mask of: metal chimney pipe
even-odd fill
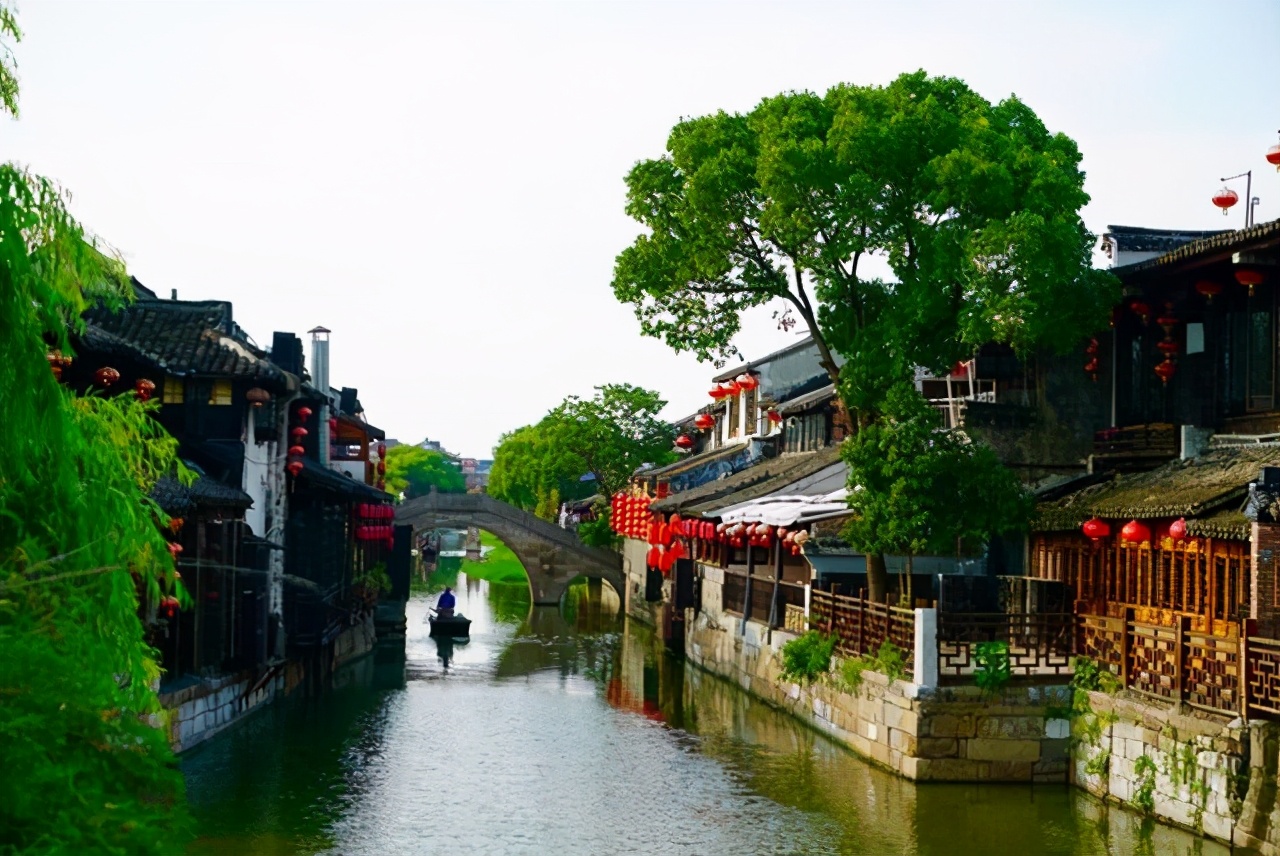
[[[330,462],[330,448],[331,440],[329,426],[330,407],[329,402],[329,340],[330,330],[320,325],[308,331],[312,338],[311,370],[312,385],[324,395],[324,402],[321,406],[317,426],[319,461],[327,468]]]

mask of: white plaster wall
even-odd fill
[[[245,513],[245,520],[254,534],[260,537],[265,536],[267,530],[268,480],[270,460],[270,443],[254,443],[256,411],[250,407],[245,436],[245,459],[242,489],[253,499],[253,504]]]

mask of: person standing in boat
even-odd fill
[[[452,617],[454,614],[456,603],[456,599],[450,587],[445,587],[444,591],[438,599],[436,610],[439,617],[445,618]]]

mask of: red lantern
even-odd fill
[[[1130,304],[1130,309],[1134,314],[1138,316],[1143,324],[1147,323],[1151,311],[1149,305],[1145,301],[1137,300]]]
[[[290,462],[286,466],[286,468],[291,475],[295,477],[301,472],[305,465],[301,461],[295,460]]]
[[[742,390],[752,390],[757,388],[759,384],[759,378],[755,375],[751,373],[743,373],[736,378],[737,382]]]
[[[1097,381],[1097,373],[1099,369],[1099,362],[1097,358],[1093,357],[1087,361],[1083,368],[1084,372],[1093,376],[1093,380]]]
[[[1276,166],[1277,171],[1280,172],[1280,144],[1270,146],[1265,155],[1265,158],[1269,164]]]
[[[1263,274],[1258,270],[1251,268],[1237,268],[1234,273],[1237,282],[1248,287],[1249,296],[1253,296],[1255,286],[1262,283],[1264,280]]]
[[[338,427],[338,419],[335,417],[329,417],[328,422],[329,428],[331,432],[336,432]]]
[[[288,451],[288,455],[293,456],[298,456],[300,457],[305,455],[305,449],[300,445],[294,445],[289,447]]]
[[[1187,532],[1187,524],[1185,518],[1179,518],[1170,524],[1169,529],[1169,536],[1176,541],[1181,541],[1185,539]]]
[[[299,438],[307,436],[309,432],[306,428],[300,426],[296,426],[290,430],[290,434],[295,438]]]
[[[379,461],[376,468],[379,475],[384,475],[386,471],[386,465],[384,461]]]
[[[1224,186],[1212,197],[1213,204],[1221,208],[1224,216],[1228,214],[1228,210],[1236,204],[1239,198],[1237,193],[1233,190]]]
[[[769,422],[776,425],[782,422],[783,418],[779,412],[775,410],[769,410],[766,415]]]
[[[655,568],[657,567],[660,556],[657,546],[653,546],[648,550],[646,562],[648,567]]]
[[[177,613],[180,607],[180,602],[176,597],[170,596],[164,596],[159,603],[159,611],[165,618],[173,618]]]
[[[674,443],[677,448],[684,450],[692,449],[695,444],[692,438],[685,434],[681,434],[675,439]]]
[[[94,376],[95,380],[100,386],[109,387],[121,379],[119,371],[111,367],[102,367],[96,371]]]
[[[377,447],[377,453],[380,458],[386,458],[387,448],[385,443],[379,443]]]
[[[297,416],[300,421],[305,421],[312,415],[313,411],[305,405],[298,408],[296,412]]]
[[[740,383],[735,379],[728,382],[724,385],[729,397],[738,395],[742,390]]]
[[[700,413],[695,417],[694,422],[695,427],[700,430],[708,430],[714,428],[716,421],[714,417],[707,413]]]
[[[1111,534],[1109,525],[1104,521],[1096,517],[1094,517],[1084,523],[1082,529],[1084,535],[1094,541],[1107,537]]]
[[[1151,537],[1151,533],[1149,528],[1135,519],[1128,522],[1122,527],[1120,535],[1123,541],[1132,544],[1145,544],[1150,542]]]
[[[1206,298],[1207,302],[1212,303],[1213,298],[1221,292],[1222,286],[1215,282],[1208,280],[1199,280],[1195,285],[1195,290],[1202,296]]]
[[[1167,336],[1172,335],[1173,328],[1179,323],[1177,318],[1172,315],[1172,304],[1166,304],[1166,311],[1164,315],[1156,319],[1156,323],[1164,330]]]
[[[726,397],[728,393],[723,387],[716,385],[709,392],[710,397],[718,401]]]
[[[137,399],[141,401],[148,401],[154,392],[155,388],[155,383],[149,379],[141,378],[136,381],[134,386]]]
[[[176,562],[179,554],[183,552],[183,547],[180,543],[170,542],[166,545],[169,551]]]
[[[246,393],[246,398],[254,408],[260,408],[271,400],[271,395],[267,390],[257,387],[249,389]]]
[[[1176,371],[1176,367],[1172,360],[1167,357],[1153,369],[1154,371],[1161,380],[1163,385],[1167,384]]]
[[[1156,348],[1164,354],[1169,357],[1175,356],[1180,349],[1178,344],[1172,340],[1166,339],[1156,344]]]
[[[1091,338],[1085,350],[1086,355],[1095,356],[1099,353],[1100,348],[1098,339],[1094,338]]]

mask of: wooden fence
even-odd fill
[[[984,643],[1002,643],[1006,644],[1011,674],[1016,678],[1060,678],[1065,681],[1071,674],[1075,617],[1073,613],[956,613],[939,611],[937,619],[938,670],[940,682],[952,683],[968,680],[977,669],[978,646]]]
[[[861,598],[836,594],[815,589],[811,592],[810,609],[810,624],[818,630],[837,636],[836,652],[843,656],[857,656],[876,653],[883,642],[889,641],[902,650],[908,675],[912,673],[915,638],[914,610],[872,602]]]
[[[1124,617],[1082,615],[1078,626],[1077,651],[1108,667],[1125,688],[1168,702],[1182,702],[1196,708],[1220,714],[1273,718],[1280,716],[1280,641],[1238,633],[1220,635],[1193,628],[1191,619],[1180,615],[1170,624],[1153,624],[1136,621],[1130,609]]]

